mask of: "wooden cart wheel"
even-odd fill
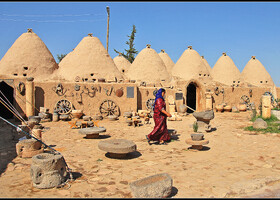
[[[73,107],[72,103],[69,101],[65,99],[61,99],[63,100],[59,100],[56,104],[55,109],[59,114],[68,114],[72,111]]]
[[[101,104],[99,109],[102,116],[102,117],[106,117],[110,115],[120,116],[119,106],[115,104],[116,103],[111,100],[104,100]]]
[[[148,99],[146,102],[146,106],[148,110],[152,110],[153,112],[154,102],[155,104],[155,99]]]

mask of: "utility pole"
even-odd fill
[[[107,13],[107,43],[106,48],[108,53],[108,49],[109,35],[109,25],[110,11],[109,6],[106,7]]]

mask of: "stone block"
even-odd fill
[[[136,198],[164,198],[168,197],[171,193],[172,190],[173,180],[167,173],[161,173],[163,174],[158,174],[141,179],[133,182],[129,184],[133,195]]]

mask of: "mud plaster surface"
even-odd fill
[[[192,115],[184,117],[182,121],[167,121],[169,129],[176,129],[177,133],[168,145],[148,145],[144,136],[152,131],[154,124],[152,119],[152,124],[134,128],[127,125],[122,117],[117,121],[102,120],[99,125],[104,126],[107,130],[100,139],[84,139],[82,135],[78,133],[78,129],[70,129],[70,125],[64,121],[43,123],[44,127],[50,127],[42,133],[43,141],[49,145],[53,145],[64,157],[68,165],[72,170],[76,179],[62,188],[42,189],[37,189],[32,186],[30,171],[31,159],[15,157],[0,176],[0,198],[15,198],[19,197],[26,198],[55,198],[73,197],[110,198],[132,198],[129,183],[158,173],[167,173],[173,178],[173,187],[172,198],[211,197],[240,197],[251,196],[272,190],[277,187],[280,182],[280,172],[279,147],[280,137],[274,134],[254,134],[241,128],[253,124],[249,120],[249,112],[243,113],[215,113],[215,118],[210,122],[211,126],[217,130],[204,134],[204,138],[210,140],[201,152],[189,149],[190,145],[186,144],[185,140],[193,133],[191,124],[196,120]],[[112,159],[106,156],[106,152],[98,150],[98,143],[102,140],[120,138],[134,141],[137,146],[137,152],[129,154],[128,159]],[[1,160],[8,159],[11,151],[7,142],[1,149]]]

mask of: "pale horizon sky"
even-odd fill
[[[140,52],[148,44],[159,53],[163,48],[175,64],[184,51],[190,46],[206,59],[212,68],[224,51],[230,57],[241,72],[253,54],[264,65],[277,87],[280,87],[280,64],[278,60],[280,53],[279,45],[280,41],[280,2],[162,2],[113,2],[107,1],[93,2],[86,2],[0,2],[0,23],[1,29],[0,36],[0,60],[19,36],[30,28],[42,39],[56,60],[58,54],[68,54],[89,32],[99,38],[106,49],[107,21],[106,5],[110,7],[109,40],[109,53],[112,58],[117,57],[114,48],[122,52],[129,47],[125,43],[132,30],[132,24],[136,26],[135,48]]]

